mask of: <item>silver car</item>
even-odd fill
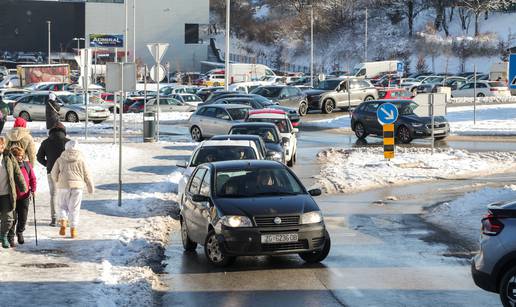
[[[250,106],[234,104],[224,105],[213,104],[199,107],[197,111],[191,116],[189,121],[190,125],[190,131],[193,141],[199,141],[217,135],[223,135],[227,134],[233,125],[237,123],[242,122],[247,118],[248,113],[251,108]]]
[[[160,112],[192,112],[196,110],[196,107],[185,103],[173,98],[168,97],[166,98],[160,98]],[[152,112],[156,112],[157,110],[156,106],[157,102],[155,98],[148,100],[146,107],[146,110]]]
[[[499,293],[503,305],[512,307],[516,306],[516,205],[516,201],[492,204],[488,206],[488,213],[482,220],[480,244],[480,252],[473,258],[471,270],[473,279],[476,285],[485,290],[492,292]]]
[[[20,97],[16,102],[13,112],[14,117],[21,117],[28,121],[42,121],[46,120],[46,116],[45,112],[46,106],[45,104],[48,99],[49,91],[44,91],[42,92],[36,92]],[[61,107],[59,112],[61,121],[74,122],[84,121],[86,118],[86,107],[83,96],[69,92],[54,92]],[[110,113],[106,108],[98,105],[89,105],[88,110],[88,119],[95,123],[100,123],[104,121],[109,117]]]

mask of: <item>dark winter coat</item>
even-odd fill
[[[37,158],[38,162],[47,168],[47,173],[50,174],[55,163],[65,149],[65,144],[70,140],[66,136],[66,131],[61,128],[54,128],[49,131],[49,137],[42,142],[37,154]]]
[[[10,202],[10,212],[16,208],[17,190],[18,191],[26,192],[28,188],[25,182],[25,179],[20,169],[18,162],[12,154],[7,151],[6,150],[2,156],[2,162],[6,169],[1,171],[7,171],[7,179],[8,187]]]
[[[60,106],[58,102],[56,101],[51,101],[47,96],[46,103],[45,102],[46,106],[45,112],[46,118],[46,125],[47,129],[51,129],[60,121],[59,116]]]

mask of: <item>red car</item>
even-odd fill
[[[102,93],[100,97],[102,97],[100,98],[106,102],[113,103],[114,103],[114,94],[110,93]]]
[[[406,89],[394,88],[379,88],[378,91],[379,99],[382,100],[394,99],[395,100],[409,100],[413,98],[412,93],[405,90]]]

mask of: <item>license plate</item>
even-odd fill
[[[298,234],[296,233],[292,233],[290,234],[272,234],[262,235],[261,238],[261,243],[263,244],[284,243],[297,242],[298,240]]]
[[[434,134],[440,134],[445,133],[445,130],[443,129],[435,129],[434,132]]]

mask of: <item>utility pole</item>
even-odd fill
[[[136,60],[136,0],[133,0],[133,8],[132,6],[133,12],[133,61],[135,64]]]
[[[228,89],[230,78],[229,56],[230,52],[230,0],[226,0],[226,36],[225,57],[225,82],[224,87],[225,91],[228,91]]]
[[[364,62],[367,62],[368,56],[367,52],[368,48],[368,10],[366,7],[365,12],[365,34],[364,58]]]
[[[125,33],[124,37],[125,43],[124,42],[125,47],[124,51],[125,53],[124,58],[125,58],[124,62],[127,63],[128,61],[128,0],[126,0],[124,1],[125,13]]]
[[[48,34],[48,64],[51,64],[51,21],[49,20],[47,20]]]
[[[310,82],[312,89],[314,85],[314,14],[313,3],[312,1],[310,5],[311,7],[311,42],[310,61]]]

